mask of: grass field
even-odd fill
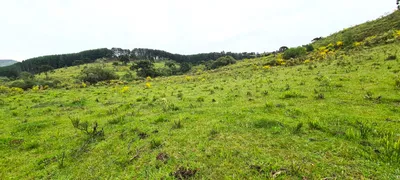
[[[398,53],[399,43],[377,47],[343,52],[340,56],[289,67],[280,66],[268,68],[264,67],[274,56],[250,59],[212,71],[199,71],[188,75],[165,77],[130,82],[125,85],[88,86],[83,88],[38,90],[11,95],[0,94],[0,179],[185,179],[189,178],[204,179],[361,179],[400,179],[400,93],[399,60],[385,60],[389,54]],[[54,71],[49,77],[65,78],[64,82],[73,82],[73,76],[83,69],[82,65]],[[120,66],[117,70],[121,75],[128,67]],[[98,126],[93,130],[95,121]]]

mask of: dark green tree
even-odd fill
[[[185,73],[191,70],[192,66],[190,63],[183,62],[181,63],[180,64],[180,70],[179,71],[183,73]]]
[[[127,65],[128,64],[130,60],[128,55],[122,55],[118,57],[118,60],[123,63],[125,64],[123,65]]]
[[[131,70],[135,70],[137,71],[137,75],[141,77],[148,77],[148,76],[152,77],[156,77],[158,75],[155,70],[154,65],[150,60],[142,60],[134,63],[130,68]]]

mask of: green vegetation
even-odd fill
[[[296,58],[304,56],[307,54],[307,49],[303,47],[298,47],[296,48],[290,48],[283,53],[283,58],[287,60],[292,58]],[[308,47],[309,50],[312,48]]]
[[[400,30],[384,18],[374,23],[391,27],[382,29],[394,32],[386,37],[393,40],[383,43],[367,43],[372,38],[357,39],[358,44],[346,45],[346,40],[326,37],[327,44],[312,44],[316,48],[307,52],[305,48],[294,48],[286,54],[296,54],[288,60],[285,53],[236,61],[234,56],[222,56],[193,66],[169,59],[151,60],[145,58],[128,63],[114,64],[112,59],[101,59],[89,64],[55,69],[47,74],[18,73],[20,78],[16,80],[5,78],[0,78],[0,179],[191,179],[398,179],[400,168],[400,65],[399,60]],[[41,83],[25,90],[9,85],[16,82],[43,81],[59,81],[59,85],[45,88]],[[120,55],[128,51],[113,49]],[[388,17],[397,18],[397,12]],[[141,53],[135,53],[135,58],[139,58]]]

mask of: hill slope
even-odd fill
[[[19,61],[12,60],[6,59],[8,60],[4,59],[5,60],[0,59],[0,67],[9,66],[18,62]]]
[[[359,46],[348,50],[339,49],[317,60],[305,61],[295,66],[289,66],[289,62],[273,67],[267,65],[278,58],[271,56],[245,60],[211,71],[197,71],[191,74],[134,81],[124,85],[114,84],[77,88],[34,90],[24,92],[0,93],[0,179],[189,179],[398,179],[400,170],[400,70],[399,56],[400,38],[393,43],[375,46]],[[50,78],[61,77],[71,78],[86,66],[78,66],[58,70],[49,74]],[[122,70],[128,67],[117,66]]]

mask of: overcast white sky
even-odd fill
[[[208,52],[230,51],[235,52],[256,52],[273,51],[284,45],[291,47],[309,43],[312,38],[319,36],[326,36],[344,28],[377,18],[396,9],[395,0],[337,0],[333,1],[311,0],[147,0],[0,0],[0,59],[14,59],[19,61],[38,56],[45,55],[78,52],[83,50],[107,47],[107,48],[118,47],[129,49],[138,48],[149,48],[165,50],[173,53],[190,54]]]

